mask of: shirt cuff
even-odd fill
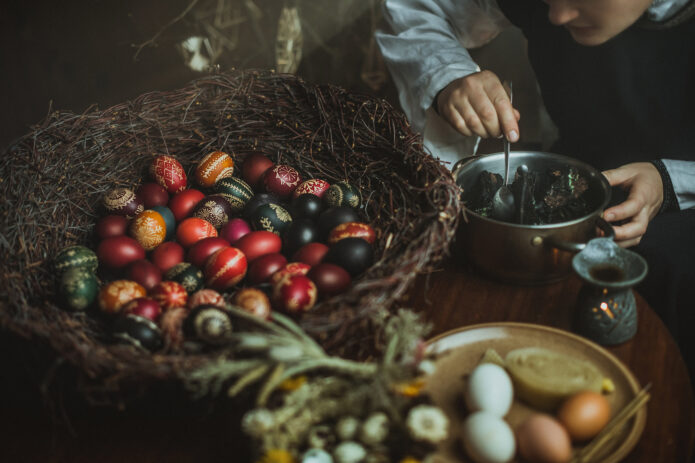
[[[676,194],[672,183],[670,175],[663,161],[659,159],[650,161],[656,168],[661,176],[663,188],[663,201],[660,209],[658,213],[672,212],[679,211],[680,209]]]

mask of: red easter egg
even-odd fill
[[[132,190],[125,188],[114,188],[106,193],[103,200],[103,204],[105,208],[110,214],[121,215],[131,219],[144,210],[143,202]]]
[[[195,217],[189,217],[181,222],[177,227],[176,236],[178,242],[183,246],[187,248],[191,246],[202,239],[210,237],[218,237],[217,231],[213,225],[207,221],[203,219]]]
[[[285,198],[289,197],[302,181],[301,177],[297,170],[288,165],[277,165],[265,171],[263,178],[264,186],[267,192],[274,194],[281,198]]]
[[[206,188],[214,186],[217,181],[225,177],[232,177],[234,170],[234,161],[228,154],[221,151],[215,151],[205,156],[199,163],[196,168],[196,180],[198,184]]]
[[[351,285],[351,275],[344,269],[334,264],[326,263],[321,263],[312,268],[307,275],[315,284],[319,293],[323,296],[327,297],[344,292]]]
[[[150,298],[145,297],[132,300],[123,306],[122,312],[126,314],[132,314],[140,316],[150,320],[156,322],[161,314],[162,310],[158,302]]]
[[[267,157],[259,153],[253,153],[246,158],[242,167],[242,175],[244,180],[253,188],[259,188],[262,183],[264,173],[275,164]]]
[[[145,209],[149,209],[155,206],[166,206],[169,201],[169,195],[166,189],[162,186],[156,183],[149,182],[141,185],[136,191],[137,196],[143,201]]]
[[[207,289],[202,289],[194,293],[189,297],[188,302],[188,308],[192,309],[200,305],[212,305],[224,308],[226,303],[222,295],[216,291],[212,289],[206,288]]]
[[[320,198],[327,191],[330,186],[330,184],[324,180],[318,179],[310,179],[303,182],[294,190],[293,194],[293,198],[297,198],[300,194],[312,194]]]
[[[176,307],[186,307],[188,298],[188,295],[185,289],[180,283],[172,281],[162,281],[151,290],[149,292],[149,297],[157,301],[163,310],[166,311]]]
[[[165,188],[170,193],[177,193],[184,190],[187,184],[187,178],[184,170],[181,164],[172,156],[161,155],[154,158],[150,166],[149,171],[152,178],[160,185]]]
[[[183,248],[179,243],[171,241],[172,242],[166,242],[155,248],[151,255],[151,260],[160,270],[164,274],[175,265],[184,261],[184,254],[185,252]]]
[[[205,269],[206,284],[211,287],[218,290],[224,290],[233,286],[240,281],[245,276],[247,269],[247,258],[241,250],[230,246],[219,250],[209,257],[206,264]]]
[[[166,224],[164,218],[159,212],[152,210],[145,210],[136,216],[131,223],[129,229],[129,233],[147,252],[152,250],[164,242],[166,235]]]
[[[251,232],[250,225],[244,220],[240,218],[234,218],[230,220],[220,229],[219,236],[223,238],[233,245],[242,237],[247,234]]]
[[[195,266],[202,269],[203,268],[208,257],[221,248],[229,246],[229,242],[222,238],[218,237],[208,237],[210,238],[205,238],[193,244],[187,253],[186,260]]]
[[[98,297],[99,308],[106,313],[113,314],[120,312],[123,306],[134,299],[140,298],[146,296],[146,289],[134,281],[126,280],[115,280],[105,285],[100,291]]]
[[[234,295],[233,303],[245,311],[263,319],[269,319],[271,314],[271,304],[266,294],[261,290],[254,288],[243,288]]]
[[[112,269],[120,269],[137,260],[145,258],[145,251],[141,245],[133,238],[126,236],[116,236],[104,240],[99,243],[97,250],[97,255],[101,264]]]
[[[175,195],[169,200],[168,207],[172,211],[177,222],[179,222],[190,215],[195,207],[205,196],[201,191],[194,189],[187,189]]]
[[[149,290],[161,282],[162,278],[162,272],[156,265],[145,259],[141,259],[134,262],[129,265],[126,274],[127,278],[138,283],[148,290]]]
[[[281,280],[286,278],[290,276],[299,275],[307,275],[311,267],[307,264],[300,262],[290,262],[276,272],[271,276],[271,283],[276,284]]]
[[[256,259],[250,264],[248,272],[248,282],[252,285],[254,285],[268,281],[273,274],[282,268],[287,264],[287,260],[284,255],[277,253],[273,253],[262,256]]]
[[[302,313],[308,311],[314,306],[317,296],[317,289],[314,283],[307,277],[303,275],[292,275],[278,281],[273,287],[273,303],[280,309],[292,313]]]
[[[169,348],[178,349],[184,341],[183,327],[183,323],[189,313],[188,309],[181,307],[176,307],[163,313],[159,319],[159,325],[166,343]]]
[[[120,215],[108,215],[101,218],[97,223],[95,227],[96,234],[100,239],[104,239],[112,237],[125,235],[128,228],[128,219]]]
[[[257,258],[266,254],[279,253],[282,247],[282,242],[280,237],[274,233],[266,231],[254,231],[245,235],[236,242],[235,246],[245,254],[248,261],[251,262]]]
[[[327,245],[318,242],[313,242],[305,245],[295,252],[292,258],[293,261],[302,262],[312,266],[319,264],[329,249]]]
[[[333,244],[345,238],[362,238],[370,244],[374,243],[375,239],[375,232],[373,228],[367,224],[359,222],[348,222],[340,224],[331,230],[327,239],[328,243]]]

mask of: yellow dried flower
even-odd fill
[[[401,462],[398,463],[420,463],[420,460],[417,459],[412,457],[406,457],[399,461]]]
[[[425,385],[425,381],[424,378],[417,378],[409,382],[401,383],[394,384],[392,387],[395,393],[402,395],[406,397],[414,397],[418,396],[421,392]]]
[[[303,375],[302,375],[284,380],[279,386],[280,389],[286,391],[293,391],[297,389],[307,382],[307,377]]]
[[[295,459],[290,452],[284,449],[270,449],[265,453],[257,463],[295,463]]]

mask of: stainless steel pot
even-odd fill
[[[542,225],[524,225],[502,222],[475,213],[469,209],[464,209],[464,216],[457,231],[456,247],[463,257],[485,275],[502,281],[525,284],[541,284],[559,280],[571,273],[571,260],[574,254],[582,250],[590,239],[597,237],[597,227],[604,231],[607,237],[614,238],[614,230],[601,216],[610,199],[610,184],[598,170],[576,159],[556,154],[531,151],[517,151],[510,154],[510,171],[514,172],[519,165],[526,164],[530,172],[544,171],[549,168],[573,166],[588,180],[589,187],[586,193],[592,212],[585,216],[571,221]],[[504,165],[504,153],[489,154],[462,159],[454,166],[453,173],[457,183],[465,190],[471,188],[480,173],[486,171],[503,174]]]

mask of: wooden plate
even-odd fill
[[[640,385],[628,368],[612,354],[595,343],[566,331],[541,325],[509,322],[473,325],[446,332],[428,341],[428,352],[435,355],[436,370],[427,380],[426,391],[432,396],[434,403],[446,412],[451,422],[450,438],[439,446],[435,461],[451,463],[470,462],[464,452],[460,437],[460,428],[466,413],[463,396],[466,375],[471,372],[487,349],[494,349],[504,358],[509,351],[523,347],[543,347],[592,362],[604,376],[611,379],[615,386],[615,391],[607,395],[614,415],[639,393]],[[646,407],[642,407],[613,440],[597,456],[596,460],[605,463],[619,462],[629,453],[639,440],[646,422]],[[514,430],[534,410],[516,399],[505,419]]]

